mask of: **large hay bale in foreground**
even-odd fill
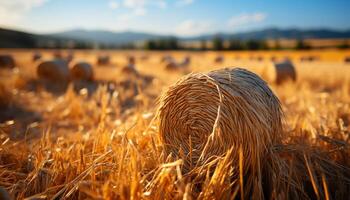
[[[233,160],[238,162],[238,149],[242,147],[245,159],[244,162],[245,169],[250,166],[257,166],[263,156],[273,144],[280,141],[282,132],[282,113],[280,103],[278,99],[263,80],[253,73],[244,69],[237,68],[232,70],[227,68],[204,74],[200,73],[188,75],[169,88],[163,95],[160,100],[160,106],[158,112],[158,116],[160,121],[159,128],[159,132],[161,140],[164,144],[164,148],[167,154],[171,154],[184,159],[184,173],[188,172],[196,166],[200,166],[206,163],[212,158],[216,156],[221,156],[231,148],[235,151]]]
[[[60,60],[52,60],[50,61],[46,61],[41,63],[37,68],[37,74],[39,78],[45,80],[55,82],[68,82],[70,77],[70,72],[66,61]]]
[[[0,55],[0,68],[14,68],[15,66],[15,62],[14,58],[10,55]]]
[[[296,81],[297,77],[296,72],[296,70],[292,62],[288,60],[284,60],[286,61],[278,62],[272,62],[265,67],[262,77],[263,75],[264,79],[270,83],[282,84],[283,83],[287,81]]]
[[[72,67],[70,71],[71,73],[71,78],[74,80],[83,80],[92,81],[94,77],[94,75],[92,67],[89,63],[83,62],[78,62]]]

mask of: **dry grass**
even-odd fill
[[[180,78],[181,74],[167,72],[159,61],[164,54],[159,52],[103,52],[111,56],[110,66],[124,66],[126,55],[133,55],[137,61],[137,68],[140,75],[130,78],[122,74],[121,67],[94,67],[96,81],[94,87],[88,85],[75,91],[71,84],[64,94],[57,95],[38,88],[30,89],[17,88],[16,85],[22,77],[35,77],[35,65],[30,51],[11,51],[19,67],[18,72],[6,69],[0,71],[1,81],[7,92],[1,94],[11,93],[10,101],[25,110],[37,113],[41,118],[29,117],[18,113],[0,123],[0,186],[6,189],[14,199],[65,199],[244,199],[348,199],[350,188],[349,136],[350,130],[350,70],[348,65],[344,63],[344,56],[350,53],[334,51],[326,52],[254,52],[254,56],[264,56],[266,61],[273,55],[280,57],[289,57],[295,62],[298,78],[297,83],[287,83],[281,86],[271,85],[272,89],[280,100],[285,114],[285,121],[283,125],[285,133],[281,139],[268,144],[269,150],[254,157],[246,153],[261,149],[254,140],[250,143],[235,142],[241,146],[229,148],[225,155],[217,157],[205,165],[197,167],[189,174],[184,174],[182,168],[186,161],[167,154],[159,137],[159,129],[160,121],[155,117],[157,96],[170,85]],[[190,69],[195,72],[207,71],[225,66],[240,66],[261,74],[265,61],[249,61],[251,52],[223,53],[224,59],[222,63],[213,65],[217,53],[195,53],[191,53]],[[74,52],[74,57],[94,64],[99,52]],[[317,55],[321,60],[308,63],[298,62],[299,57],[306,54]],[[188,52],[169,52],[175,59],[183,58]],[[51,58],[53,52],[41,51],[43,59]],[[153,80],[147,78],[146,74],[156,76]],[[198,122],[202,123],[202,118],[198,115]],[[146,55],[149,59],[140,59]],[[31,84],[22,80],[23,84]],[[182,111],[178,109],[174,114]]]

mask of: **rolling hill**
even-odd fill
[[[74,43],[74,47],[87,48],[91,48],[96,44],[111,46],[117,47],[123,45],[148,40],[165,38],[170,36],[145,33],[128,31],[126,32],[115,32],[100,30],[88,30],[78,29],[57,33],[41,35],[39,34],[34,34],[13,30],[0,28],[0,48],[67,48],[72,43]],[[350,30],[343,31],[327,29],[301,30],[299,29],[286,29],[270,28],[261,30],[230,34],[226,33],[221,33],[209,35],[204,35],[192,37],[179,37],[179,41],[188,41],[211,40],[214,36],[219,36],[225,39],[234,39],[245,40],[252,39],[256,40],[275,39],[350,39]]]

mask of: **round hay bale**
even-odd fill
[[[37,68],[37,74],[39,78],[45,80],[55,82],[69,82],[70,72],[66,61],[60,60],[52,60],[50,61],[46,61],[41,63]]]
[[[41,59],[42,57],[41,53],[37,52],[35,52],[32,57],[32,61],[35,62]]]
[[[15,68],[15,64],[16,66],[14,58],[10,55],[0,55],[0,68]]]
[[[83,62],[78,62],[70,69],[71,77],[74,80],[81,80],[92,81],[94,77],[94,75],[92,67],[89,63]]]
[[[346,63],[350,63],[350,56],[348,56],[344,58],[344,62]]]
[[[165,63],[174,62],[174,61],[173,57],[169,55],[166,55],[161,58],[161,63]]]
[[[214,60],[215,63],[222,63],[224,61],[224,57],[222,56],[217,56]]]
[[[53,58],[56,59],[64,59],[64,57],[61,51],[55,51],[53,54]]]
[[[127,59],[128,64],[131,65],[135,65],[136,63],[135,57],[133,56],[128,56]]]
[[[314,56],[302,56],[300,59],[301,62],[312,62],[320,59],[318,58],[320,57]]]
[[[165,65],[165,69],[169,71],[174,71],[178,69],[180,67],[173,61],[167,61]]]
[[[191,58],[188,56],[186,56],[181,64],[181,66],[186,67],[189,65],[190,65],[191,61]]]
[[[261,56],[257,56],[256,59],[256,60],[260,62],[264,60],[265,59]]]
[[[110,64],[110,57],[107,55],[103,55],[105,56],[99,56],[97,59],[97,64],[100,65],[106,65]]]
[[[277,57],[275,56],[271,56],[270,59],[270,61],[275,62],[277,61]]]
[[[278,99],[263,80],[253,73],[244,69],[239,68],[231,69],[227,68],[203,74],[204,73],[191,74],[183,78],[165,92],[160,99],[160,104],[157,115],[160,121],[159,126],[159,135],[164,147],[166,153],[184,159],[183,171],[188,172],[196,166],[200,166],[208,162],[212,158],[222,155],[232,148],[235,151],[233,159],[238,162],[238,149],[242,146],[244,158],[244,166],[247,167],[257,164],[270,146],[281,140],[282,130],[282,110]]]
[[[297,78],[296,71],[296,70],[292,62],[288,60],[284,60],[286,61],[278,62],[272,62],[265,67],[262,77],[263,75],[264,79],[270,83],[282,84],[287,81],[291,81],[295,82]]]
[[[131,64],[130,64],[126,65],[126,66],[122,68],[122,73],[132,75],[138,75],[138,71],[136,69],[135,65]]]

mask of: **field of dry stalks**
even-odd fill
[[[75,56],[72,62],[81,60],[89,62],[94,66],[94,82],[72,82],[61,90],[50,90],[37,79],[36,68],[40,61],[32,61],[33,51],[21,50],[1,50],[0,54],[11,54],[15,58],[17,69],[0,69],[0,197],[8,191],[12,199],[198,199],[350,199],[350,64],[344,62],[345,56],[350,56],[350,51],[314,51],[296,52],[292,51],[270,52],[156,52],[128,51],[78,51],[70,52]],[[278,159],[280,166],[268,165],[260,168],[263,183],[252,182],[250,186],[246,185],[243,176],[231,177],[234,170],[245,171],[240,164],[242,160],[251,159],[240,152],[228,152],[226,156],[216,159],[212,165],[198,170],[196,174],[187,175],[181,172],[182,160],[172,158],[164,152],[158,133],[159,120],[155,118],[158,104],[157,99],[164,90],[185,74],[191,72],[202,72],[225,67],[244,67],[260,75],[271,57],[291,59],[296,67],[297,81],[281,85],[269,84],[280,100],[285,114],[284,125],[285,136],[282,143],[275,146],[275,157],[262,161],[274,163]],[[189,56],[191,61],[186,70],[166,70],[161,58],[167,55],[171,55],[180,62],[185,56]],[[136,68],[140,75],[136,77],[123,73],[122,69],[127,63],[127,56],[135,56]],[[97,55],[110,55],[111,62],[105,66],[95,66]],[[232,163],[228,158],[230,154],[240,154],[240,163]],[[43,59],[51,59],[54,51],[42,50]],[[305,54],[317,58],[312,61],[299,61]],[[262,185],[263,197],[259,193],[256,185]],[[215,62],[215,58],[220,55],[224,58],[221,62]]]

